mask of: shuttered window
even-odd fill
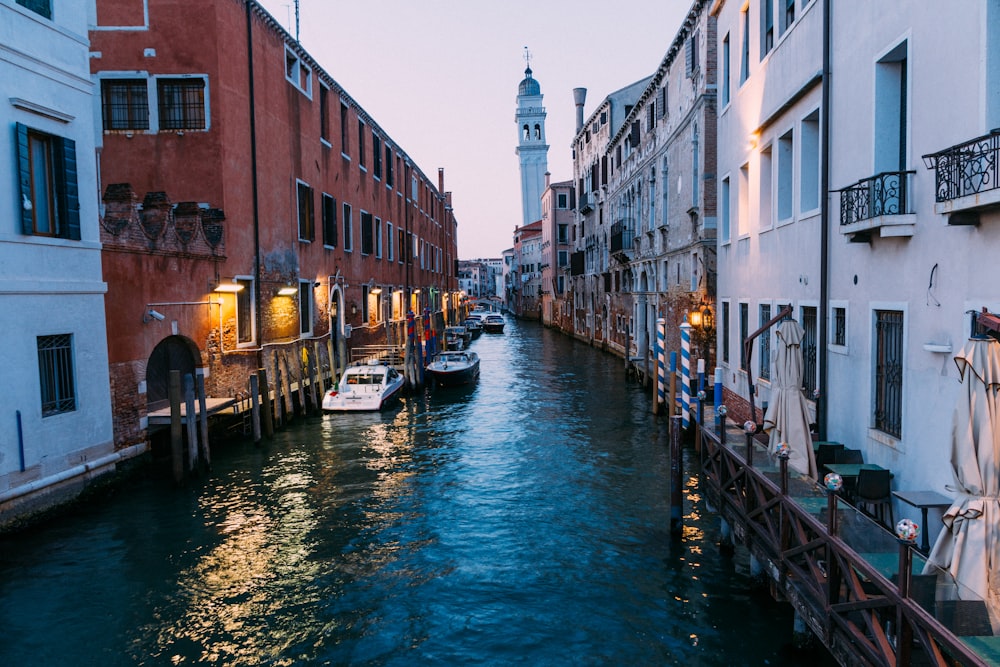
[[[336,198],[324,193],[322,196],[322,207],[323,241],[324,245],[333,248],[337,247],[338,236]]]
[[[16,127],[16,148],[19,178],[21,222],[22,233],[29,235],[41,235],[76,240],[81,239],[75,144],[73,140],[44,133],[18,123]]]

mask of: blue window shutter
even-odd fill
[[[28,128],[20,123],[16,123],[16,150],[18,165],[20,196],[19,206],[21,215],[22,234],[32,235],[34,231],[32,211],[23,204],[31,201],[30,164],[28,142]]]
[[[59,138],[57,145],[60,155],[56,158],[61,161],[61,169],[57,170],[57,182],[60,211],[65,227],[60,236],[73,240],[81,240],[80,212],[75,141],[67,138]]]

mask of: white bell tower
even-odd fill
[[[525,56],[526,63],[525,78],[520,82],[517,99],[517,109],[515,119],[518,129],[519,142],[516,151],[520,164],[523,220],[521,225],[526,225],[541,219],[541,202],[547,170],[547,152],[549,147],[546,143],[545,132],[545,121],[546,113],[542,103],[543,96],[538,82],[533,78],[530,66],[530,54],[525,46]]]

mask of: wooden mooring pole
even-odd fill
[[[205,468],[211,470],[211,460],[210,447],[208,435],[208,424],[207,399],[206,395],[204,374],[201,368],[196,373],[196,386],[200,409],[199,417],[201,456]]]
[[[254,443],[259,443],[261,439],[260,397],[258,388],[259,380],[258,375],[254,373],[249,376],[249,381],[251,400],[251,420]]]
[[[168,395],[170,406],[170,433],[172,468],[175,483],[181,483],[184,477],[183,462],[183,437],[181,413],[181,380],[180,371],[172,369],[169,373]]]
[[[260,367],[258,374],[259,389],[261,402],[263,429],[264,433],[268,438],[272,438],[274,434],[274,424],[272,412],[272,407],[266,369]]]
[[[185,412],[185,429],[188,443],[187,450],[187,472],[190,473],[194,471],[198,461],[198,433],[196,417],[194,379],[190,373],[186,373],[183,378],[184,390]]]
[[[681,438],[682,416],[670,416],[670,485],[671,489],[670,508],[670,530],[672,535],[680,535],[683,527],[682,522],[683,510],[682,503],[683,499],[682,488],[682,461]]]

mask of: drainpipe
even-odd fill
[[[821,234],[819,327],[818,382],[819,397],[816,403],[816,414],[817,427],[820,439],[827,439],[827,407],[828,403],[827,382],[829,353],[828,352],[829,262],[830,207],[829,202],[830,133],[831,25],[831,0],[823,0],[823,36],[822,123],[821,148],[823,159],[821,163]]]
[[[253,0],[246,0],[246,13],[248,84],[251,162],[252,210],[254,238],[254,266],[255,288],[254,292],[256,333],[262,343],[263,339],[262,321],[262,302],[261,293],[262,279],[260,263],[260,230],[259,215],[255,112],[254,66],[253,57],[252,34],[252,10]],[[257,355],[258,359],[258,368],[263,366],[262,352],[259,348]]]

